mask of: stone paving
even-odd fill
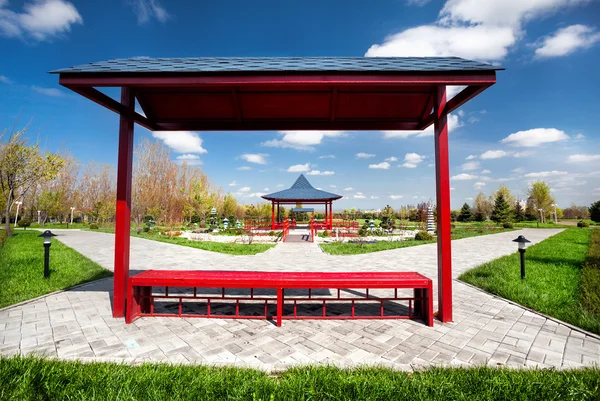
[[[578,367],[600,363],[600,337],[576,330],[454,280],[454,323],[435,322],[433,329],[419,321],[399,320],[285,321],[281,329],[266,320],[142,318],[130,325],[111,317],[112,279],[104,279],[75,289],[46,296],[34,301],[0,310],[0,355],[39,353],[64,359],[137,362],[164,361],[179,363],[229,364],[275,370],[306,363],[328,363],[344,366],[363,364],[392,366],[398,369],[435,365],[481,365],[523,367]],[[153,268],[168,269],[208,269],[285,271],[419,271],[437,281],[436,245],[432,244],[362,255],[334,256],[324,254],[315,244],[281,244],[265,253],[253,256],[231,256],[131,237],[131,272]],[[453,274],[455,278],[462,272],[489,260],[514,252],[516,247],[511,240],[521,233],[536,243],[562,230],[524,230],[453,241]],[[91,232],[61,231],[58,239],[107,268],[113,269],[113,235]]]

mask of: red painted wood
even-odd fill
[[[335,121],[325,120],[286,119],[276,120],[264,119],[266,120],[243,120],[239,122],[235,120],[198,120],[191,119],[183,120],[164,121],[156,122],[153,129],[155,131],[172,131],[183,130],[206,131],[267,131],[290,130],[327,130],[331,131],[342,130],[353,130],[357,131],[366,130],[414,130],[421,129],[422,123],[417,121],[377,120],[378,119],[364,120],[346,120],[336,119]]]
[[[274,202],[272,202],[272,212],[271,216],[272,218],[271,225],[271,229],[274,230],[275,228],[275,217]]]
[[[135,105],[134,93],[130,88],[124,87],[121,91],[121,104],[128,114],[121,114],[119,128],[119,148],[118,161],[117,184],[116,216],[115,223],[114,287],[113,298],[113,317],[124,317],[127,289],[127,284],[129,276],[130,244],[130,220],[131,198],[132,167],[134,134],[134,122],[132,115]]]
[[[132,76],[117,76],[113,74],[102,77],[96,74],[89,76],[80,73],[71,75],[67,73],[60,74],[59,83],[65,86],[129,86],[152,87],[165,87],[218,86],[270,85],[309,85],[322,86],[364,84],[386,86],[400,84],[417,85],[421,84],[438,85],[444,84],[463,85],[495,83],[496,79],[495,71],[484,72],[480,71],[476,73],[432,74],[410,73],[378,75],[356,74],[326,74],[304,75],[299,74],[269,75],[211,75],[201,76],[179,75],[165,76],[165,74],[158,75]]]
[[[436,182],[437,226],[438,274],[438,295],[439,317],[442,322],[449,322],[453,321],[452,312],[452,269],[451,249],[450,184],[447,115],[445,111],[446,103],[446,86],[440,86],[437,91],[434,105],[436,117],[434,127]]]

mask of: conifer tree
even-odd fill
[[[491,220],[492,220],[498,223],[510,222],[512,219],[512,215],[509,204],[506,201],[503,193],[499,192],[496,197],[494,207],[492,213]]]
[[[461,209],[459,214],[457,220],[461,222],[468,222],[472,220],[472,214],[470,206],[466,203],[465,202]]]

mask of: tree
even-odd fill
[[[492,213],[491,219],[498,223],[504,223],[512,221],[512,212],[509,205],[506,201],[504,197],[504,192],[497,192],[494,207]]]
[[[512,210],[514,208],[516,203],[516,199],[512,194],[510,190],[505,185],[501,184],[498,189],[495,193],[494,196],[494,201],[498,195],[498,194],[502,193],[506,202]]]
[[[517,201],[515,205],[514,217],[516,222],[520,222],[524,220],[525,218],[525,211],[524,211],[520,201]]]
[[[553,210],[551,206],[554,202],[554,199],[551,195],[551,189],[549,185],[544,181],[536,181],[532,182],[527,192],[529,197],[533,202],[536,209],[542,209],[543,216],[549,216]]]
[[[381,221],[380,226],[385,229],[394,227],[395,218],[395,214],[394,210],[390,205],[386,205],[386,207],[382,210],[381,217]]]
[[[490,200],[481,192],[476,196],[474,201],[473,208],[473,212],[476,217],[477,221],[481,221],[487,220],[490,216],[492,212],[492,204]],[[482,219],[478,220],[477,219]]]
[[[534,200],[532,198],[528,198],[525,211],[525,220],[530,221],[539,219],[539,213],[536,209]]]
[[[14,202],[28,192],[30,188],[40,182],[54,178],[63,166],[63,157],[53,153],[41,154],[39,150],[39,143],[28,146],[25,136],[26,128],[9,134],[6,141],[1,140],[5,137],[6,131],[0,137],[0,192],[4,198],[5,214],[5,228],[8,236],[12,235],[10,224],[10,214]]]
[[[473,216],[472,215],[471,207],[466,203],[464,203],[457,218],[458,222],[467,222],[471,221]]]
[[[590,217],[594,222],[600,223],[600,200],[599,200],[591,204],[589,209]]]

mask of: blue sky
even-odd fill
[[[22,126],[31,120],[31,133],[39,137],[46,151],[68,150],[83,163],[92,160],[116,165],[118,116],[58,85],[57,76],[46,73],[50,70],[94,61],[141,56],[158,57],[241,56],[459,56],[505,66],[495,85],[451,115],[450,150],[452,182],[452,208],[458,208],[481,191],[490,195],[502,182],[521,198],[530,180],[546,179],[553,188],[557,203],[563,208],[573,203],[587,205],[600,198],[600,131],[598,127],[600,76],[600,2],[581,0],[448,0],[308,1],[298,2],[256,1],[201,2],[153,0],[105,0],[101,2],[52,0],[0,1],[0,128],[11,128],[17,119]],[[172,149],[174,158],[187,159],[199,165],[218,186],[235,194],[243,202],[256,202],[260,194],[290,186],[302,170],[315,187],[344,195],[334,208],[374,208],[412,204],[435,197],[433,138],[429,133],[373,132],[328,132],[176,133],[156,136]],[[152,132],[136,127],[136,139],[152,138]]]

